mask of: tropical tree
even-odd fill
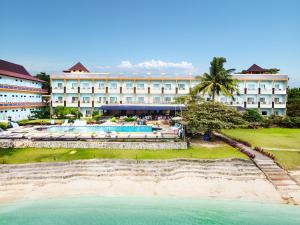
[[[46,82],[42,83],[42,88],[47,90],[49,94],[50,92],[50,76],[44,72],[41,72],[35,76],[37,78]]]
[[[220,95],[221,93],[226,96],[233,97],[234,92],[238,93],[238,83],[237,79],[234,79],[231,74],[236,70],[234,69],[225,69],[224,67],[224,63],[226,63],[226,59],[222,57],[214,57],[210,64],[211,64],[209,73],[205,73],[201,76],[197,76],[196,78],[200,81],[198,85],[197,84],[193,90],[194,94],[195,93],[209,94],[214,102],[215,100],[216,95]]]
[[[225,129],[241,127],[245,127],[249,124],[243,119],[243,115],[237,111],[235,107],[227,106],[221,103],[215,102],[205,101],[203,102],[188,104],[186,108],[183,113],[183,122],[188,128],[192,134],[202,134],[202,135],[206,133],[211,134],[212,131],[217,131],[221,129]]]

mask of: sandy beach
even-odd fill
[[[149,196],[205,198],[210,197],[222,199],[239,199],[266,202],[283,202],[278,192],[271,183],[267,180],[262,172],[249,160],[235,159],[226,159],[222,160],[168,160],[162,161],[108,160],[89,160],[55,163],[42,163],[11,165],[0,165],[0,203],[8,202],[26,199],[36,199],[58,197],[66,197],[86,195],[115,196]]]

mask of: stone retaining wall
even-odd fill
[[[187,142],[110,142],[88,141],[35,141],[23,139],[2,139],[0,142],[0,148],[24,148],[28,147],[39,148],[94,148],[117,149],[151,149],[155,150],[166,149],[187,149]]]

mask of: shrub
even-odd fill
[[[258,147],[256,147],[253,149],[268,157],[274,160],[276,160],[276,157],[271,153],[266,151],[262,148]]]
[[[0,122],[0,128],[6,130],[8,127],[8,123],[6,122]]]
[[[127,117],[123,119],[125,120],[123,121],[128,122],[132,122],[136,120],[137,119],[135,119],[131,117]]]
[[[114,117],[113,116],[110,120],[110,122],[116,122],[118,120]]]
[[[262,116],[258,111],[259,110],[253,109],[247,109],[243,114],[243,119],[244,119],[249,122],[261,122],[263,121],[263,117]]]
[[[48,119],[38,119],[34,120],[22,120],[18,121],[18,123],[20,126],[31,125],[50,125],[51,123],[52,122]],[[63,121],[61,120],[55,120],[55,124],[62,124]]]

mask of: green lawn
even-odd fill
[[[272,151],[268,150],[276,157],[277,162],[284,168],[287,170],[298,169],[300,169],[300,151]]]
[[[300,169],[300,129],[278,128],[263,128],[259,129],[240,129],[222,130],[222,133],[228,136],[249,142],[253,146],[257,146],[261,147],[270,152],[275,156],[278,163],[284,168],[288,170],[293,169]],[[295,150],[297,151],[286,151],[290,149],[291,150]]]
[[[44,162],[65,161],[97,158],[110,159],[136,159],[140,160],[147,159],[163,159],[186,158],[211,159],[232,158],[240,158],[247,159],[249,158],[237,150],[227,145],[223,145],[221,146],[212,148],[198,147],[193,147],[186,150],[121,150],[99,149],[40,149],[36,148],[16,149],[0,149],[0,163],[11,163],[9,164],[18,163]]]
[[[238,129],[222,130],[222,134],[223,133],[230,137],[237,138],[249,142],[253,146],[257,146],[265,148],[276,148],[281,150],[288,149],[300,149],[300,129],[278,128],[261,128],[259,129]]]

